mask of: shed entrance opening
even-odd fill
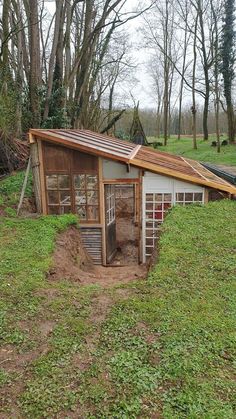
[[[139,258],[139,230],[137,218],[136,197],[136,189],[135,184],[107,184],[105,187],[105,209],[106,231],[106,260],[107,264],[122,266],[138,264]]]

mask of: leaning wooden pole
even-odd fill
[[[30,155],[28,162],[26,171],[22,188],[19,203],[17,209],[17,216],[19,216],[19,215],[22,205],[24,197],[27,184],[29,175],[29,173],[31,165],[31,157]]]
[[[33,187],[35,200],[37,212],[40,214],[42,213],[41,193],[40,178],[40,170],[39,165],[40,167],[39,158],[39,154],[38,145],[37,143],[33,143],[30,150],[31,152],[32,167],[33,183]]]

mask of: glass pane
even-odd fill
[[[171,194],[164,194],[164,201],[167,202],[171,202],[172,201],[172,197]]]
[[[49,206],[48,209],[49,214],[52,215],[58,215],[59,213],[59,211],[60,207],[58,206]]]
[[[71,205],[71,199],[70,195],[68,191],[60,191],[60,204],[63,205]]]
[[[149,211],[151,210],[151,212],[153,208],[153,204],[151,203],[146,203],[146,210],[150,210]]]
[[[164,210],[167,211],[170,207],[171,209],[171,203],[167,202],[169,203],[164,203]]]
[[[57,179],[58,179],[57,175],[49,175],[45,177],[47,178],[46,179],[47,189],[56,189],[58,188]]]
[[[76,205],[85,205],[86,203],[86,196],[85,191],[76,191],[75,197],[75,201]]]
[[[97,189],[97,175],[88,175],[86,176],[87,178],[87,189]]]
[[[158,220],[162,220],[163,218],[163,212],[155,212],[155,219]]]
[[[154,229],[159,229],[160,228],[160,224],[159,221],[155,221],[154,224]]]
[[[193,193],[185,193],[185,201],[189,201],[192,202],[193,200]]]
[[[155,241],[151,238],[147,238],[146,241],[146,245],[153,246],[154,242]]]
[[[155,194],[155,200],[159,202],[160,202],[164,199],[162,199],[162,194]]]
[[[177,193],[176,196],[176,200],[179,201],[183,201],[184,199],[184,193]]]
[[[204,194],[200,193],[194,193],[194,201],[201,201],[202,203],[202,195]]]
[[[98,192],[96,191],[87,191],[87,203],[93,205],[99,204],[98,203]]]
[[[153,194],[146,194],[146,201],[149,202],[153,202],[153,198],[154,198]]]
[[[90,220],[97,220],[98,218],[98,207],[94,206],[88,206],[87,209],[87,219]]]
[[[80,189],[85,189],[85,175],[83,174],[79,175],[74,175],[74,182],[75,188]]]
[[[48,204],[59,204],[59,200],[58,191],[53,190],[49,190],[51,191],[48,191]]]
[[[69,177],[68,175],[58,175],[58,181],[59,189],[68,189],[70,188]]]
[[[155,204],[155,210],[162,211],[163,208],[163,204]]]
[[[81,220],[82,218],[82,220],[86,219],[86,207],[84,206],[77,206],[77,212]]]

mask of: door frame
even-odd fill
[[[120,185],[128,185],[132,184],[134,187],[134,196],[135,218],[137,223],[139,236],[138,243],[138,259],[137,263],[142,263],[142,236],[141,232],[142,226],[142,183],[139,178],[131,178],[125,179],[103,179],[102,184],[102,195],[101,199],[102,205],[102,209],[103,215],[102,213],[103,227],[102,232],[103,236],[102,241],[102,257],[104,266],[110,266],[106,262],[107,256],[106,258],[107,253],[106,244],[106,227],[105,222],[106,224],[105,218],[106,214],[105,213],[106,209],[105,208],[105,185],[109,184]]]
[[[105,215],[104,213],[105,224],[106,250],[107,248],[106,257],[106,264],[109,265],[112,261],[116,253],[117,249],[116,242],[117,242],[116,237],[116,213],[115,190],[115,186],[117,185],[111,184],[104,184],[104,207]],[[109,240],[110,233],[112,238]],[[109,249],[109,254],[107,253]]]

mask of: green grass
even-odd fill
[[[168,139],[168,146],[162,146],[158,147],[158,150],[168,152],[179,155],[196,160],[217,164],[222,164],[236,166],[236,145],[228,145],[221,148],[221,152],[217,153],[216,147],[211,147],[211,142],[216,138],[212,137],[207,141],[198,138],[197,141],[198,149],[196,150],[193,149],[192,140],[191,138],[182,138],[178,141],[176,137],[172,137]],[[163,142],[163,139],[158,139],[153,137],[149,137],[148,141],[151,143],[158,141]]]
[[[163,417],[167,419],[178,418],[231,419],[235,418],[235,352],[236,344],[235,327],[236,289],[235,285],[236,247],[236,204],[232,201],[221,201],[203,206],[175,207],[166,219],[161,237],[158,261],[146,280],[103,289],[98,285],[85,286],[64,280],[53,282],[46,279],[45,274],[50,267],[56,234],[77,221],[74,216],[44,217],[34,220],[1,219],[0,228],[1,241],[0,260],[1,347],[12,351],[6,358],[32,356],[24,365],[17,360],[14,368],[9,370],[5,362],[0,365],[0,391],[4,389],[0,411],[4,417],[12,417],[17,408],[18,418],[70,417],[72,411],[76,417],[91,418],[136,418]],[[105,318],[101,302],[105,295],[111,302]],[[41,324],[51,323],[51,331],[47,336],[41,335]],[[95,300],[100,298],[101,314]],[[95,321],[102,314],[100,323]]]
[[[20,171],[11,175],[0,181],[0,206],[4,211],[5,215],[9,217],[13,217],[17,214],[15,209],[19,201],[20,196],[24,180],[25,175],[25,171]],[[32,197],[32,174],[30,174],[27,184],[25,192],[25,197],[28,198]]]
[[[136,418],[144,417],[185,418],[235,418],[235,377],[234,364],[236,343],[235,328],[235,300],[236,233],[235,202],[223,202],[210,204],[206,207],[175,208],[166,221],[161,241],[161,250],[158,263],[150,274],[147,282],[130,283],[133,295],[115,304],[110,315],[102,327],[100,342],[94,357],[94,364],[84,375],[81,397],[88,411],[88,417]]]

